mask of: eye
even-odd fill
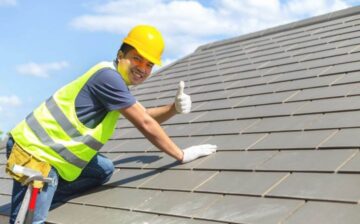
[[[133,57],[134,61],[139,62],[143,61],[142,60],[139,56],[135,56]]]
[[[154,64],[151,63],[147,63],[147,67],[150,69],[152,69],[154,65]]]

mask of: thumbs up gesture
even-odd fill
[[[185,85],[184,81],[180,81],[177,93],[175,99],[175,107],[178,113],[183,114],[185,114],[190,113],[191,109],[191,100],[190,96],[184,93],[184,89]]]

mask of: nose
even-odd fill
[[[140,62],[142,63],[138,63],[137,66],[136,66],[139,71],[146,75],[150,74],[151,70],[151,68],[150,70],[146,62]]]

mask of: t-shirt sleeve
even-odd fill
[[[136,99],[130,92],[127,86],[119,73],[114,70],[109,68],[105,68],[100,70],[92,77],[90,85],[90,90],[104,106],[108,111],[117,110],[123,109],[131,106],[136,103]]]

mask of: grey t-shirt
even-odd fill
[[[103,119],[109,111],[124,109],[133,105],[136,101],[135,97],[130,92],[127,86],[119,73],[113,69],[107,68],[103,68],[96,72],[86,83],[81,90],[75,101],[76,114],[81,122],[86,126],[90,128],[96,127]]]

